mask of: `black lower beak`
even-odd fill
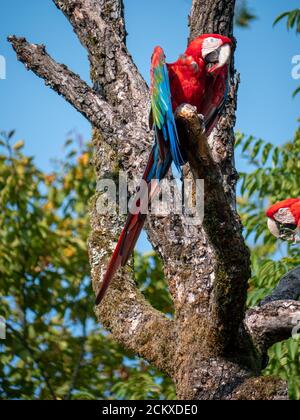
[[[281,225],[279,229],[280,237],[281,239],[286,240],[294,240],[295,236],[295,235],[297,232],[297,225],[291,224],[284,224],[286,225]]]
[[[217,49],[208,54],[205,58],[206,65],[207,64],[215,64],[219,62],[219,49]]]

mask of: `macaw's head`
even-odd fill
[[[273,235],[277,238],[287,241],[299,242],[299,238],[297,238],[300,228],[300,199],[288,199],[274,205],[267,210],[266,214],[268,218],[268,227],[272,235]]]
[[[186,55],[190,55],[194,57],[201,58],[206,64],[209,73],[213,73],[217,69],[229,64],[231,56],[232,42],[229,38],[221,35],[215,34],[204,34],[191,41],[186,51]]]

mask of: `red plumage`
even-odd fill
[[[215,38],[219,45],[232,45],[230,38],[219,35],[212,35],[208,34],[197,38],[191,42],[186,51],[175,63],[167,64],[169,75],[170,85],[172,98],[173,112],[175,112],[178,106],[185,103],[191,104],[197,108],[199,114],[203,115],[207,121],[211,118],[212,120],[208,123],[210,130],[212,129],[216,122],[214,115],[222,106],[226,97],[229,72],[228,64],[219,68],[214,65],[209,69],[203,55],[203,45],[208,38]]]

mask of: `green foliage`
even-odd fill
[[[300,336],[297,338],[293,338],[283,343],[278,343],[272,347],[269,353],[270,359],[269,365],[265,372],[267,376],[268,375],[275,375],[289,382],[289,388],[290,398],[294,400],[300,400],[300,360],[299,356],[300,352]]]
[[[176,396],[174,386],[171,380],[167,380],[163,375],[159,375],[155,370],[149,368],[146,364],[141,362],[138,366],[134,375],[132,373],[130,376],[125,372],[124,380],[116,383],[112,388],[113,393],[118,399],[135,400],[142,400],[149,399],[159,400],[163,399],[172,400],[176,399]]]
[[[118,346],[106,332],[96,324],[93,314],[94,296],[91,288],[86,244],[89,227],[87,204],[94,191],[95,179],[92,167],[89,163],[91,158],[91,146],[80,147],[73,138],[66,142],[65,149],[66,159],[55,162],[55,170],[50,174],[45,174],[36,167],[33,159],[23,153],[24,142],[13,140],[14,132],[0,135],[0,196],[1,202],[0,225],[1,236],[0,247],[0,315],[7,320],[7,339],[0,341],[0,399],[79,399],[152,398],[174,398],[174,387],[170,380]],[[137,256],[137,263],[141,270],[138,281],[146,287],[150,300],[158,291],[152,281],[161,270],[159,259],[151,256],[143,257]],[[162,273],[158,285],[160,298],[157,302],[160,309],[171,312],[171,307],[162,284]]]
[[[245,235],[252,250],[252,266],[253,274],[250,284],[248,298],[248,306],[254,306],[274,289],[282,276],[288,271],[300,265],[300,252],[299,245],[287,245],[275,239],[268,231],[266,221],[265,210],[269,205],[290,197],[300,197],[300,129],[298,129],[293,140],[279,147],[273,145],[262,140],[240,134],[236,134],[236,142],[242,158],[250,165],[251,171],[247,173],[241,173],[240,191],[241,197],[238,201],[240,213],[245,227]],[[291,398],[300,400],[300,382],[299,378],[300,366],[300,340],[290,339],[289,341],[275,345],[270,351],[270,363],[265,373],[279,376],[289,381]]]
[[[296,33],[300,33],[300,9],[294,9],[294,10],[282,13],[275,19],[274,24],[275,25],[276,25],[283,20],[286,19],[286,25],[288,30],[293,29],[295,29]],[[300,87],[298,87],[293,93],[293,97],[296,97],[300,91]]]
[[[235,20],[235,24],[239,27],[244,28],[248,28],[253,21],[257,19],[257,17],[250,9],[247,1],[245,0],[239,0],[237,3],[236,7]]]
[[[286,19],[286,25],[288,30],[293,29],[295,29],[298,34],[300,31],[300,9],[294,9],[294,10],[282,13],[275,19],[274,24],[275,25],[284,19]]]
[[[295,98],[300,92],[300,87],[298,87],[293,93],[293,98]]]

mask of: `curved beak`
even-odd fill
[[[220,47],[219,60],[218,67],[221,67],[229,63],[231,56],[231,47],[229,44],[225,44]]]
[[[300,228],[295,225],[291,224],[282,224],[270,218],[268,218],[268,226],[270,233],[278,239],[280,239],[284,241],[291,241],[295,243],[299,242],[299,238],[297,238],[298,232],[299,234],[299,229]]]
[[[205,60],[209,67],[208,66],[208,71],[211,73],[229,63],[231,56],[231,46],[228,44],[224,44],[222,45],[216,49],[203,51],[203,56]]]
[[[268,219],[268,223],[267,221],[268,228],[271,234],[277,238],[280,238],[280,232],[276,222],[273,219],[269,218]]]

